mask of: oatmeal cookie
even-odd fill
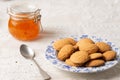
[[[100,52],[103,52],[111,50],[110,44],[109,46],[107,43],[103,42],[97,42],[95,43],[98,47]]]
[[[67,65],[74,66],[79,67],[77,66],[82,66],[82,64],[74,63],[69,59],[66,59],[65,62]]]
[[[70,56],[70,60],[74,63],[82,64],[86,62],[90,59],[88,53],[84,51],[78,51],[74,53]]]
[[[103,53],[104,59],[107,61],[113,60],[116,56],[116,52],[114,51],[107,51]]]
[[[87,43],[89,44],[85,44],[79,45],[79,50],[85,51],[89,53],[89,54],[96,53],[98,51],[98,47],[94,44],[93,44]]]
[[[75,44],[78,46],[82,44],[84,44],[89,43],[94,44],[94,40],[93,42],[90,38],[84,38],[80,40]]]
[[[101,66],[105,64],[105,61],[101,59],[95,59],[97,60],[92,60],[86,63],[86,67],[94,67]]]
[[[103,54],[99,53],[94,53],[90,55],[90,59],[96,59],[104,57],[103,56]]]
[[[59,51],[62,47],[68,44],[75,45],[76,43],[76,41],[74,39],[70,38],[66,38],[58,40],[53,43],[53,48]]]
[[[73,46],[69,44],[67,45],[66,45],[59,51],[57,56],[59,60],[65,61],[64,60],[66,59],[70,57],[70,56],[74,51],[75,50]]]

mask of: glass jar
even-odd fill
[[[19,5],[15,4],[17,5],[13,5],[8,8],[8,13],[10,16],[8,24],[8,27],[9,31],[12,35],[14,37],[17,39],[22,40],[31,40],[35,39],[39,36],[40,28],[42,27],[41,24],[41,20],[40,9],[39,9],[32,5],[24,4],[17,4]]]

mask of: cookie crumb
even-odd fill
[[[15,63],[18,63],[18,61],[15,61]]]

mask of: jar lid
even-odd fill
[[[35,5],[26,3],[18,3],[20,4],[16,3],[18,4],[12,4],[10,7],[9,6],[7,11],[9,15],[17,17],[25,17],[28,16],[26,17],[33,16],[35,14],[36,14],[37,11],[40,11],[40,9],[38,9]],[[21,14],[25,14],[26,15],[21,15]]]

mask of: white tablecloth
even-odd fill
[[[6,1],[1,0],[0,3],[0,55],[0,80],[43,80],[36,66],[36,65],[29,60],[24,59],[20,54],[19,50],[19,46],[22,44],[26,44],[35,50],[36,54],[35,58],[41,67],[46,71],[52,76],[52,80],[120,80],[120,64],[110,69],[103,72],[98,73],[86,74],[79,74],[67,72],[60,70],[56,68],[50,63],[46,60],[44,54],[45,54],[45,50],[47,46],[51,41],[56,39],[60,36],[67,35],[77,35],[86,34],[93,35],[104,38],[108,39],[109,41],[114,42],[119,48],[120,46],[120,35],[119,37],[120,29],[120,1],[118,0],[26,0],[25,1],[33,4],[37,4],[37,6],[41,9],[42,19],[42,23],[44,30],[43,34],[41,32],[40,38],[34,41],[27,42],[25,41],[20,41],[15,39],[9,34],[8,29],[8,19],[9,17],[6,11],[7,6],[11,4],[16,1],[23,1],[25,0],[20,0]]]

